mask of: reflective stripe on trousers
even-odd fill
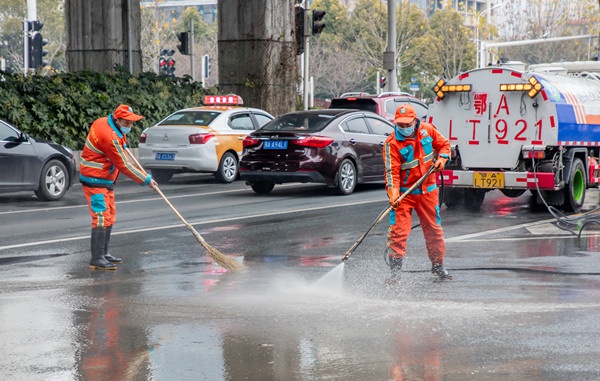
[[[411,231],[412,221],[412,211],[415,210],[419,218],[422,230],[425,238],[428,255],[432,264],[439,264],[443,263],[445,252],[445,243],[443,237],[443,233],[439,211],[438,198],[438,190],[436,189],[430,193],[424,194],[409,194],[403,199],[397,209],[390,212],[390,224],[387,241],[388,249],[388,254],[394,257],[403,258],[406,254],[406,241]]]

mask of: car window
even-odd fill
[[[19,136],[17,132],[13,129],[7,125],[1,122],[0,123],[0,141],[7,141],[14,142],[19,141]]]
[[[265,131],[305,131],[314,132],[323,130],[335,116],[334,115],[318,114],[289,114],[276,119],[265,125],[262,130]]]
[[[428,109],[420,103],[412,101],[412,100],[404,98],[395,98],[393,99],[386,100],[385,105],[385,109],[388,114],[394,115],[398,107],[403,104],[409,104],[414,107],[416,112],[420,119],[423,119],[427,114]]]
[[[364,119],[361,117],[357,118],[354,118],[346,121],[341,124],[342,128],[345,132],[369,134],[369,130]]]
[[[168,117],[164,120],[159,123],[159,125],[201,125],[206,126],[211,124],[221,112],[207,111],[182,111],[173,114]]]
[[[365,110],[373,112],[377,112],[377,105],[373,99],[369,98],[362,98],[351,97],[347,98],[341,98],[333,99],[331,103],[329,108],[334,109],[352,109]]]
[[[273,119],[269,116],[262,114],[254,113],[254,114],[259,125],[259,127],[261,127],[263,126],[272,120]]]
[[[230,116],[229,125],[232,129],[241,130],[254,130],[254,126],[251,118],[249,113],[238,113]]]
[[[366,117],[367,122],[370,128],[372,134],[386,136],[392,133],[394,128],[391,124],[376,118]]]

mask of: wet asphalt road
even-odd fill
[[[387,227],[384,220],[343,265],[339,259],[387,206],[382,184],[363,186],[351,196],[330,196],[324,188],[313,185],[278,186],[270,196],[259,197],[240,181],[229,185],[218,184],[209,176],[188,176],[160,187],[171,202],[211,245],[248,266],[244,273],[228,273],[210,261],[194,238],[154,191],[123,180],[117,187],[117,218],[110,251],[126,261],[116,272],[89,271],[89,218],[79,185],[72,189],[64,200],[54,203],[41,203],[27,193],[0,196],[0,337],[0,378],[4,380],[495,380],[600,380],[600,263],[600,237],[592,231],[582,239],[556,227],[551,214],[530,212],[527,194],[513,200],[490,193],[480,213],[441,209],[447,244],[446,264],[455,279],[436,283],[430,276],[421,230],[415,227],[409,241],[409,252],[401,283],[393,288],[383,285],[388,272],[383,257]]]

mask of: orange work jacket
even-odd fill
[[[90,128],[80,160],[80,182],[84,185],[89,186],[104,187],[111,188],[118,176],[121,171],[138,184],[147,185],[152,177],[144,172],[128,160],[126,153],[126,137],[119,129],[114,122],[112,114],[107,117],[102,117],[93,122]]]
[[[431,124],[419,121],[415,129],[416,133],[413,137],[405,137],[396,131],[388,136],[383,147],[383,157],[385,164],[385,176],[386,189],[398,189],[403,193],[421,178],[431,167],[436,153],[450,161],[450,142]],[[421,185],[410,193],[415,194],[422,194],[432,192],[436,187],[436,176],[429,176]]]

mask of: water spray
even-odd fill
[[[378,216],[368,229],[350,248],[344,255],[340,261],[345,262],[353,252],[362,242],[366,237],[374,228],[378,224],[388,215],[392,208],[392,204],[384,210]],[[397,199],[394,203],[399,202],[409,194],[416,188],[421,185],[430,174],[434,171],[435,167],[432,165],[426,173],[415,183]]]

